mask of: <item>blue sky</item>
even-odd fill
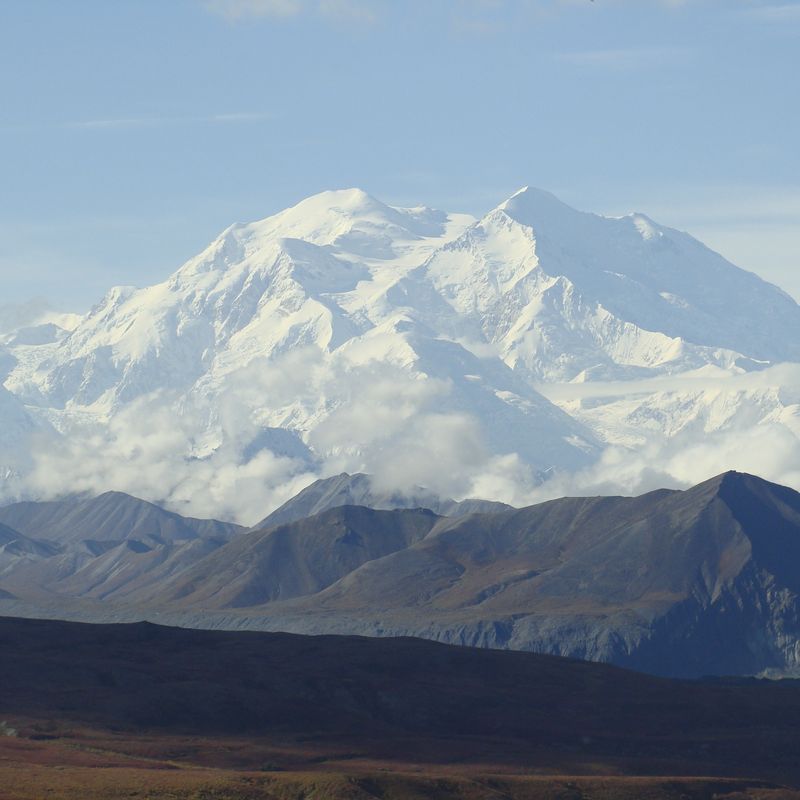
[[[800,2],[741,0],[172,0],[0,0],[0,305],[43,294],[64,308],[87,308],[115,283],[144,285],[164,278],[232,222],[262,218],[322,189],[358,185],[389,203],[435,206],[481,214],[526,183],[549,189],[576,207],[607,213],[641,210],[663,223],[689,230],[739,264],[800,295]]]

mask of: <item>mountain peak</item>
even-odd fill
[[[758,484],[771,485],[769,481],[749,473],[732,470],[728,470],[711,478],[699,485],[704,486],[715,487],[720,489],[727,488],[738,488],[747,485]]]
[[[259,239],[280,238],[300,239],[311,244],[321,246],[333,245],[352,255],[378,259],[393,257],[395,245],[429,236],[439,237],[444,234],[448,217],[446,213],[426,208],[407,209],[390,206],[359,188],[346,188],[319,192],[272,216],[246,226],[246,235],[256,235]]]
[[[720,499],[730,507],[740,518],[743,514],[749,519],[759,521],[754,523],[754,529],[762,532],[769,531],[770,538],[776,536],[780,525],[766,523],[766,509],[781,509],[780,514],[791,513],[800,521],[800,493],[789,487],[769,481],[753,474],[729,470],[703,482],[686,491],[699,494],[708,499]],[[796,547],[795,539],[792,535],[792,547]]]
[[[300,201],[293,208],[306,205],[347,210],[378,209],[389,208],[385,204],[362,189],[357,187],[326,190],[316,193]]]
[[[551,219],[558,216],[569,215],[577,215],[581,213],[570,207],[549,191],[530,186],[524,186],[501,204],[498,208],[516,221],[526,225],[531,225],[539,221]]]
[[[688,490],[693,492],[697,491],[707,493],[711,495],[716,496],[725,491],[739,491],[747,485],[754,482],[768,484],[767,482],[762,479],[746,473],[738,472],[734,470],[729,470],[712,477],[700,483]]]
[[[321,191],[306,198],[268,219],[280,219],[284,224],[287,220],[299,215],[315,217],[321,217],[329,215],[354,218],[370,217],[385,218],[391,217],[396,213],[394,209],[358,187],[346,188]]]

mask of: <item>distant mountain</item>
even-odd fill
[[[655,673],[678,676],[713,674],[800,674],[800,493],[748,475],[729,472],[686,491],[661,490],[636,497],[563,498],[527,508],[443,518],[426,509],[378,510],[353,506],[338,506],[317,515],[224,540],[197,539],[172,545],[134,540],[77,557],[74,549],[22,565],[0,579],[0,588],[38,607],[98,620],[146,614],[185,625],[391,636],[412,635],[452,643],[543,652],[614,663]]]
[[[373,480],[370,476],[360,473],[352,475],[342,474],[315,481],[254,526],[253,531],[299,520],[339,506],[349,505],[388,510],[406,508],[426,508],[441,516],[462,516],[470,513],[489,512],[511,509],[507,504],[486,500],[470,499],[459,502],[440,498],[434,493],[419,487],[409,492],[397,492],[376,491],[373,487]]]
[[[269,626],[307,632],[326,630],[371,634],[418,635],[456,643],[535,650],[617,663],[662,674],[685,675],[800,670],[797,646],[800,627],[800,494],[747,475],[729,473],[684,492],[657,491],[637,498],[598,498],[564,499],[514,511],[440,520],[426,537],[410,547],[364,565],[318,595],[262,609]]]
[[[162,736],[192,735],[191,745],[178,748],[176,739],[167,740],[172,764],[195,752],[208,760],[213,742],[238,737],[225,753],[227,769],[261,758],[251,769],[248,797],[286,796],[367,797],[588,797],[572,782],[553,794],[535,783],[531,791],[501,791],[507,779],[518,789],[522,775],[601,773],[607,782],[591,798],[608,797],[790,797],[779,789],[744,795],[742,786],[710,785],[688,792],[686,775],[736,776],[797,785],[800,780],[800,739],[796,736],[800,704],[800,688],[793,683],[752,682],[708,683],[664,680],[611,667],[540,655],[454,647],[412,639],[383,640],[354,637],[318,637],[177,629],[142,623],[134,625],[95,625],[1,618],[0,706],[19,729],[20,738],[12,753],[34,749],[27,737],[38,731],[58,731],[61,751],[74,728],[95,745],[111,729],[117,754],[125,737],[147,736],[148,759]],[[323,762],[342,760],[353,759],[360,774],[376,763],[415,764],[414,773],[438,765],[438,781],[425,793],[409,792],[407,782],[394,793],[359,788],[354,778],[346,793],[328,793]],[[673,791],[662,794],[635,788],[617,795],[610,781],[619,774],[672,776]],[[309,775],[317,782],[308,792],[284,792],[269,771],[289,769],[295,782]],[[455,782],[454,771],[472,764],[483,770],[466,781]],[[122,763],[134,765],[144,757],[139,737],[137,754]],[[273,766],[262,767],[265,752]]]
[[[253,472],[252,460],[265,451],[284,458],[282,477],[342,470],[375,472],[386,467],[387,456],[437,441],[425,458],[413,454],[423,484],[448,477],[446,495],[470,496],[488,471],[501,487],[508,463],[531,485],[558,471],[575,471],[594,463],[608,443],[633,447],[691,430],[707,434],[750,430],[762,424],[797,440],[800,422],[795,386],[786,389],[777,373],[765,384],[740,386],[736,378],[782,362],[800,362],[800,306],[783,291],[734,266],[689,236],[636,213],[616,219],[575,211],[545,191],[526,187],[479,219],[425,208],[395,208],[357,189],[323,192],[265,220],[232,226],[162,283],[144,288],[114,287],[88,314],[56,330],[54,321],[22,328],[1,340],[0,430],[13,430],[0,463],[15,479],[1,488],[9,497],[26,495],[36,457],[62,452],[47,442],[80,444],[87,425],[111,446],[144,415],[127,412],[146,399],[187,427],[176,444],[174,484],[150,486],[150,500],[181,493],[183,472],[215,456],[226,469]],[[548,383],[621,381],[612,397],[551,396]],[[627,380],[688,374],[709,378],[676,389],[664,383],[627,394]],[[102,462],[85,479],[98,491],[108,487]],[[401,486],[408,465],[389,472]],[[29,435],[39,425],[48,432],[41,440]],[[379,405],[388,416],[376,421],[372,413]]]
[[[800,308],[790,296],[752,274],[738,269],[689,235],[660,225],[639,212],[615,219],[573,210],[548,192],[528,187],[517,193],[434,254],[425,266],[425,275],[452,307],[478,321],[487,339],[498,345],[504,361],[543,379],[569,379],[586,372],[624,375],[626,370],[675,371],[704,364],[729,362],[744,358],[766,361],[800,361]]]
[[[205,538],[227,539],[245,529],[232,523],[183,517],[158,506],[123,493],[111,491],[96,497],[83,498],[78,497],[46,502],[22,502],[0,507],[0,522],[28,535],[61,543],[89,540],[114,542],[135,539],[160,543]]]

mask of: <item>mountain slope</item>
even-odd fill
[[[542,190],[524,189],[465,231],[460,238],[435,253],[426,266],[426,275],[457,311],[472,316],[490,341],[498,345],[505,362],[521,367],[539,379],[570,379],[588,369],[605,377],[626,375],[625,369],[678,371],[707,364],[732,365],[742,355],[762,361],[798,361],[800,352],[800,308],[789,296],[752,274],[740,270],[687,235],[661,226],[639,214],[613,219],[575,211]]]
[[[515,511],[442,521],[422,542],[379,561],[370,562],[318,596],[294,604],[317,614],[342,615],[341,629],[367,631],[371,625],[457,642],[538,650],[611,661],[666,674],[742,673],[799,668],[800,606],[796,565],[800,550],[800,494],[748,476],[729,473],[685,492],[656,492],[637,498],[566,499]]]
[[[540,651],[613,662],[658,673],[682,675],[800,671],[800,586],[795,565],[800,554],[800,494],[749,476],[729,473],[682,492],[661,490],[638,497],[567,498],[522,509],[445,519],[424,511],[381,511],[343,506],[307,519],[238,537],[184,571],[177,579],[132,596],[193,623],[317,633],[344,632],[377,635],[414,635],[455,643]],[[18,596],[20,587],[8,582],[8,588]]]
[[[751,358],[772,361],[799,361],[800,353],[800,308],[788,295],[754,275],[737,268],[688,235],[659,225],[640,213],[613,220],[572,210],[548,193],[531,189],[518,193],[501,207],[510,218],[538,232],[540,262],[544,271],[564,276],[613,314],[643,330],[655,331],[696,344],[739,352]]]
[[[24,535],[0,522],[0,576],[18,572],[27,563],[38,563],[42,560],[51,558],[59,553],[59,547],[50,542],[33,539]]]
[[[44,502],[19,502],[0,508],[0,521],[30,536],[62,543],[75,543],[81,540],[116,541],[131,539],[147,539],[159,542],[171,542],[201,538],[229,538],[244,529],[232,523],[183,517],[153,504],[120,492],[107,492],[97,497],[89,498],[68,498],[63,500]]]
[[[142,598],[161,606],[177,600],[182,607],[234,608],[316,594],[365,563],[404,549],[423,538],[440,518],[425,509],[389,511],[378,511],[356,506],[345,506],[331,509],[313,517],[238,537],[183,574],[175,584],[164,587],[158,596]]]

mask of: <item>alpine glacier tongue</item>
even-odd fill
[[[796,443],[798,404],[792,386],[770,384],[770,370],[752,387],[746,373],[785,361],[800,361],[800,307],[783,292],[732,265],[684,233],[660,226],[641,214],[612,219],[573,210],[547,192],[526,187],[480,219],[428,209],[391,207],[358,189],[322,192],[262,221],[233,225],[164,282],[145,288],[117,287],[70,330],[6,332],[0,340],[0,414],[15,443],[6,456],[19,480],[5,485],[5,496],[116,489],[167,502],[200,515],[235,514],[251,523],[319,474],[364,471],[400,488],[424,484],[443,495],[524,502],[531,487],[553,474],[588,469],[611,442],[632,448],[688,430],[702,418],[704,435],[734,429],[736,424],[783,426]],[[717,381],[739,380],[715,389],[715,413],[706,413],[711,397],[699,380],[710,370]],[[606,397],[554,385],[565,381],[576,390],[602,380],[620,387]],[[692,390],[639,385],[638,380],[693,379]],[[27,474],[18,455],[31,453],[32,466]],[[720,472],[731,464],[712,464],[709,472]]]

